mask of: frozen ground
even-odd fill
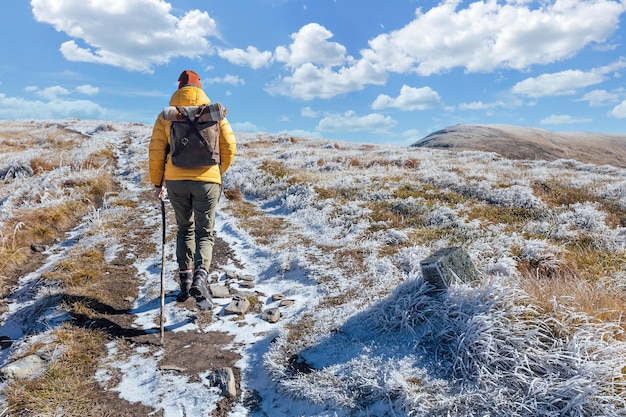
[[[281,319],[273,325],[254,313],[237,319],[222,312],[231,299],[217,299],[212,322],[195,320],[197,313],[172,301],[176,291],[173,238],[165,245],[168,258],[166,321],[166,339],[180,333],[224,332],[233,338],[229,348],[239,354],[239,396],[227,411],[227,416],[556,416],[623,415],[626,402],[626,345],[621,321],[599,321],[555,296],[553,310],[548,311],[521,288],[518,265],[525,262],[558,269],[563,251],[583,237],[613,257],[624,257],[626,232],[623,224],[611,224],[599,200],[611,200],[626,213],[626,170],[563,159],[550,162],[508,160],[488,152],[463,152],[324,141],[265,134],[239,134],[237,159],[225,177],[226,190],[240,189],[243,201],[222,199],[216,226],[217,234],[234,252],[237,261],[218,266],[212,277],[222,283],[226,273],[255,276],[255,291],[265,308],[276,307],[270,295],[283,294],[295,304],[281,308]],[[3,317],[0,334],[20,341],[0,353],[4,364],[69,317],[55,305],[26,321],[36,300],[56,290],[41,287],[40,275],[58,261],[72,245],[106,242],[111,260],[125,252],[138,272],[139,295],[129,313],[133,315],[133,327],[153,334],[159,321],[159,300],[155,288],[160,278],[160,250],[136,253],[106,231],[107,221],[131,215],[152,233],[150,247],[160,248],[160,217],[154,201],[144,197],[151,188],[145,177],[150,126],[106,122],[114,129],[101,129],[103,122],[71,120],[49,122],[83,134],[94,147],[111,147],[117,155],[116,178],[123,187],[118,197],[138,202],[133,211],[104,206],[95,210],[59,244],[49,250],[48,261],[40,268],[22,277]],[[213,414],[223,395],[207,382],[210,367],[191,378],[161,369],[157,363],[167,352],[136,343],[131,351],[120,351],[113,340],[95,378],[129,402],[140,402],[164,416],[205,416]],[[434,297],[422,280],[419,262],[437,249],[463,245],[481,273],[480,283],[454,286],[444,295]],[[52,174],[5,181],[0,198],[0,222],[19,210],[26,190],[46,189],[48,201],[54,199]],[[555,205],[537,196],[532,184],[558,182],[586,190],[591,200],[568,205]],[[500,223],[476,213],[486,208],[535,213],[513,224]],[[623,292],[626,273],[623,263],[597,279],[597,283]],[[34,156],[32,150],[5,157],[0,168]]]

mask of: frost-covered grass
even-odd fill
[[[245,203],[261,209],[236,223],[245,231],[259,219],[280,219],[281,228],[267,228],[270,234],[289,233],[289,262],[298,264],[322,289],[323,297],[271,345],[262,362],[279,390],[287,396],[320,406],[306,415],[331,415],[320,411],[326,403],[359,415],[537,415],[620,415],[626,405],[626,348],[622,318],[624,311],[626,219],[625,170],[570,161],[540,162],[503,160],[493,154],[466,152],[457,154],[441,151],[289,139],[270,135],[240,135],[239,161],[227,175],[227,187],[238,187],[244,200],[228,204],[234,214]],[[442,295],[430,295],[421,277],[419,262],[435,250],[449,246],[465,246],[481,274],[481,282],[473,287],[454,288]],[[264,239],[257,242],[279,256],[284,252],[284,245]]]
[[[559,309],[558,314],[544,314],[523,291],[507,280],[495,279],[476,288],[458,287],[442,295],[433,295],[423,281],[416,279],[401,284],[390,297],[375,305],[358,319],[351,318],[334,333],[299,351],[300,359],[311,363],[311,369],[306,372],[295,372],[290,362],[285,363],[283,351],[289,349],[289,343],[281,339],[266,357],[266,362],[282,389],[294,397],[312,400],[318,404],[332,403],[345,408],[358,409],[366,415],[456,415],[473,416],[496,415],[509,416],[620,415],[623,411],[626,379],[623,374],[625,341],[622,328],[614,323],[597,323],[586,315],[566,308]],[[341,350],[349,350],[351,354],[341,357]],[[374,410],[387,410],[379,414]]]
[[[104,142],[93,140],[86,134],[67,128],[62,124],[33,122],[20,124],[4,122],[0,128],[0,140],[2,144],[0,170],[0,180],[2,187],[0,194],[0,277],[4,294],[16,284],[11,274],[29,260],[30,245],[49,245],[56,238],[60,238],[66,230],[76,224],[83,215],[101,206],[107,195],[113,191],[116,185],[113,176],[114,161],[113,152]],[[109,130],[112,126],[99,125],[98,129]]]
[[[626,170],[569,160],[549,162],[505,160],[492,153],[447,151],[328,141],[265,134],[238,134],[238,154],[225,179],[226,196],[220,204],[220,232],[256,279],[259,297],[279,291],[297,301],[268,332],[258,318],[241,319],[233,332],[257,339],[242,343],[242,389],[258,392],[262,399],[256,406],[271,416],[619,416],[626,406],[626,341],[622,319],[626,297]],[[158,258],[158,234],[140,245],[123,248],[125,234],[131,237],[152,225],[146,204],[128,194],[144,194],[152,188],[146,179],[149,126],[66,123],[1,125],[0,139],[7,144],[0,171],[19,173],[0,179],[0,247],[11,257],[35,239],[32,224],[65,229],[42,214],[60,212],[52,218],[81,219],[89,224],[81,233],[85,247],[70,251],[40,276],[68,287],[90,280],[91,266],[101,268],[123,250],[153,267],[152,258]],[[457,285],[442,293],[433,293],[423,280],[419,262],[438,249],[453,246],[465,247],[481,276],[474,285]],[[76,294],[101,299],[96,286],[74,290]],[[24,142],[38,144],[52,153],[34,152]],[[138,156],[123,151],[129,145],[147,152]],[[69,201],[76,218],[60,210]],[[124,197],[110,192],[124,183]],[[109,177],[116,187],[99,185]],[[91,140],[106,133],[107,141]],[[137,300],[151,300],[148,293]]]

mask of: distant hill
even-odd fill
[[[590,132],[554,132],[537,128],[495,124],[485,125],[460,124],[434,132],[410,146],[419,147],[440,148],[458,151],[470,150],[494,152],[504,157],[512,159],[544,160],[551,161],[559,159],[571,159],[586,163],[601,165],[606,164],[626,168],[626,135],[609,134]]]

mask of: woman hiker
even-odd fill
[[[173,123],[180,123],[166,120],[164,112],[160,113],[154,124],[149,149],[149,172],[151,181],[155,187],[155,197],[162,201],[167,195],[174,210],[177,225],[176,256],[179,269],[180,291],[176,299],[183,303],[191,294],[198,301],[211,300],[206,285],[213,253],[215,212],[221,192],[222,176],[230,166],[236,153],[236,139],[229,123],[225,116],[225,109],[221,108],[224,114],[215,127],[217,145],[217,163],[210,163],[205,166],[181,166],[174,161],[170,152],[172,148],[171,135]],[[178,88],[171,97],[169,106],[199,106],[212,103],[202,88],[200,75],[191,70],[185,70],[180,74]]]

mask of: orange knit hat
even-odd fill
[[[199,75],[195,72],[191,70],[184,70],[180,75],[178,79],[179,83],[179,89],[186,85],[194,85],[202,89],[201,79]]]

